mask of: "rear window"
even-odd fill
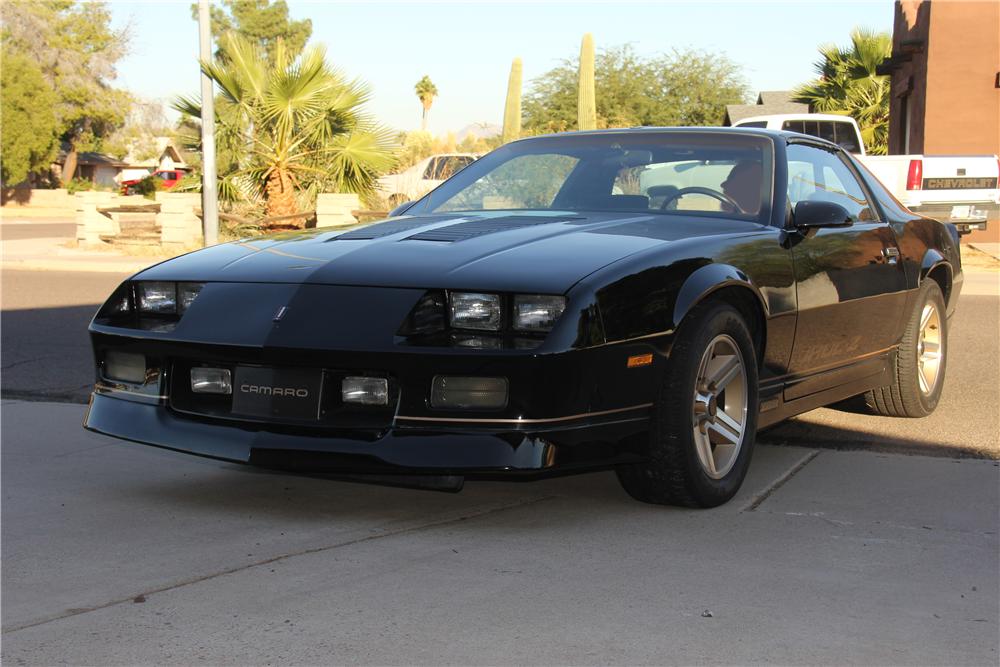
[[[821,138],[832,142],[852,153],[861,153],[861,148],[858,142],[857,133],[853,125],[849,122],[804,120],[791,120],[783,122],[782,129],[786,131],[795,132]]]

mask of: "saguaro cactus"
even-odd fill
[[[514,58],[510,71],[503,123],[502,140],[506,143],[519,138],[521,127],[521,95],[522,73],[522,62],[520,58]]]
[[[594,81],[594,43],[592,34],[586,33],[583,38],[581,46],[579,68],[578,103],[578,130],[592,130],[597,128],[596,113],[596,103]]]

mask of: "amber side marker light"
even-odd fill
[[[653,358],[653,354],[649,353],[647,354],[630,356],[627,361],[627,368],[634,368],[652,364]]]

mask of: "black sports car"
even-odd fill
[[[628,494],[648,502],[714,507],[732,497],[746,475],[757,429],[808,410],[864,393],[871,409],[885,415],[915,417],[930,414],[938,402],[945,373],[948,319],[954,311],[963,278],[955,229],[909,212],[853,158],[831,142],[787,132],[719,128],[610,130],[539,137],[509,143],[467,167],[420,200],[402,205],[386,222],[345,230],[316,229],[218,245],[146,269],[119,286],[90,325],[98,373],[85,427],[111,436],[224,460],[292,470],[421,479],[459,486],[467,476],[530,476],[614,466]]]

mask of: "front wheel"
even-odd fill
[[[620,466],[617,471],[620,482],[632,497],[645,502],[696,507],[712,507],[725,503],[738,491],[747,473],[755,437],[758,407],[757,358],[748,328],[740,313],[725,303],[702,305],[686,319],[673,346],[651,420],[648,462]]]

